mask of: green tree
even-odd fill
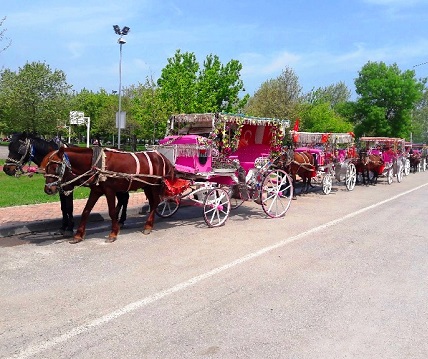
[[[301,111],[300,115],[302,126],[299,130],[311,132],[348,132],[353,131],[353,124],[347,121],[334,110],[329,102],[324,102],[313,105],[311,104],[307,104],[301,107]]]
[[[68,92],[72,86],[67,84],[64,72],[57,70],[52,71],[46,63],[34,62],[25,65],[15,73],[7,69],[1,72],[0,85],[0,99],[3,105],[3,121],[7,124],[9,129],[13,131],[24,131],[24,130],[46,134],[55,134],[59,118],[65,118],[67,110]]]
[[[417,103],[413,112],[412,121],[412,134],[413,142],[417,143],[419,142],[428,143],[428,90],[425,88],[422,99]]]
[[[158,79],[157,83],[160,89],[160,95],[162,99],[168,106],[171,113],[193,113],[196,109],[197,81],[197,73],[199,69],[199,65],[196,60],[194,53],[187,52],[182,54],[178,49],[173,57],[168,59],[167,65],[162,69],[160,78]]]
[[[298,77],[292,69],[288,67],[283,70],[280,76],[274,79],[269,80],[263,83],[253,96],[249,100],[245,108],[245,113],[254,116],[286,119],[289,118],[296,118],[299,111],[298,109],[301,101],[301,93],[302,89],[299,83]]]
[[[333,108],[341,104],[349,101],[351,96],[351,92],[343,81],[338,83],[334,84],[325,87],[321,87],[317,89],[313,90],[305,96],[305,100],[311,104],[330,103]]]
[[[356,105],[356,114],[355,118],[356,122],[355,131],[357,136],[364,134],[368,136],[383,136],[409,138],[411,130],[411,113],[416,103],[421,99],[424,86],[423,82],[415,80],[415,72],[411,70],[401,71],[396,64],[388,66],[382,62],[368,62],[361,70],[357,79],[355,80],[356,92],[359,96]]]
[[[157,81],[160,99],[164,102],[168,109],[170,114],[177,113],[216,112],[237,112],[242,109],[250,96],[246,95],[240,100],[239,95],[244,88],[242,80],[240,78],[240,72],[243,66],[236,60],[231,60],[225,65],[222,64],[217,56],[211,54],[207,56],[203,64],[203,69],[197,62],[194,53],[182,53],[178,49],[173,58],[168,59],[168,63],[162,71],[161,76]]]
[[[243,82],[240,78],[240,72],[242,69],[242,64],[236,60],[229,61],[226,65],[222,65],[218,56],[210,54],[205,60],[203,68],[199,74],[197,84],[197,99],[196,112],[218,112],[222,111],[227,112],[238,112],[243,108],[249,97],[247,94],[242,100],[239,96],[244,87]]]
[[[159,89],[156,85],[152,78],[146,78],[146,82],[133,88],[133,94],[131,97],[131,111],[136,123],[138,124],[140,135],[143,139],[150,140],[154,140],[159,138],[163,138],[166,132],[166,125],[169,115],[168,108],[162,100],[161,98]]]

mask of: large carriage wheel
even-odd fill
[[[206,223],[209,227],[217,227],[223,225],[226,221],[229,215],[231,207],[230,201],[228,193],[225,189],[221,188],[212,188],[207,194],[204,203],[204,219]]]
[[[156,214],[161,217],[163,218],[167,218],[173,215],[178,209],[180,205],[181,201],[181,196],[176,196],[172,197],[169,197],[164,199],[158,206],[155,210]]]
[[[421,161],[421,169],[424,173],[426,171],[427,163],[426,158],[423,158]]]
[[[353,163],[349,163],[346,170],[345,179],[345,184],[348,191],[352,191],[354,189],[356,182],[357,178],[357,174],[356,167]]]
[[[322,180],[322,189],[323,193],[327,195],[331,192],[332,188],[332,177],[330,173],[325,173]]]
[[[410,174],[410,161],[409,159],[405,159],[404,171],[404,175],[407,176]]]
[[[276,168],[275,170],[269,171],[264,178],[262,184],[262,190],[260,194],[261,198],[260,199],[261,204],[264,211],[269,217],[274,218],[284,216],[290,206],[293,195],[293,186],[291,177],[284,171]]]

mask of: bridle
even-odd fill
[[[66,195],[68,195],[73,192],[76,187],[80,187],[92,182],[97,173],[93,168],[80,175],[73,174],[70,160],[65,152],[61,161],[54,158],[54,156],[58,153],[58,149],[50,155],[47,163],[45,167],[44,178],[52,178],[56,181],[45,183],[45,186],[49,188],[54,186],[59,187],[62,192]],[[90,177],[82,183],[70,190],[66,191],[65,192],[64,187],[72,184],[77,181],[86,176]],[[52,164],[57,164],[58,166],[54,174],[47,173],[48,166]],[[73,178],[67,182],[63,182],[63,178],[67,169],[73,176]]]
[[[5,165],[14,165],[16,168],[15,176],[18,177],[21,175],[27,173],[23,170],[23,166],[27,163],[30,164],[34,158],[35,153],[34,148],[31,142],[31,139],[27,138],[26,137],[25,141],[21,140],[18,141],[22,144],[19,147],[18,152],[21,156],[22,157],[18,160],[8,157],[6,160]],[[25,159],[28,157],[28,160]]]

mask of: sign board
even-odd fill
[[[116,128],[125,129],[126,123],[126,113],[125,111],[121,111],[121,115],[119,120],[119,112],[116,112]],[[120,123],[120,127],[119,125]]]
[[[84,124],[85,122],[84,116],[84,112],[78,111],[70,111],[70,124],[79,125]]]

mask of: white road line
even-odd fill
[[[124,315],[139,309],[170,295],[183,290],[200,282],[246,262],[312,234],[321,231],[326,228],[333,226],[375,208],[383,205],[424,187],[428,185],[427,183],[401,193],[390,198],[359,210],[311,229],[289,238],[283,240],[275,244],[261,249],[222,266],[216,268],[186,281],[127,305],[122,308],[108,314],[83,325],[76,327],[61,335],[47,340],[41,343],[31,346],[17,354],[7,359],[22,359],[32,357],[88,331],[93,328],[95,328],[112,321]]]

